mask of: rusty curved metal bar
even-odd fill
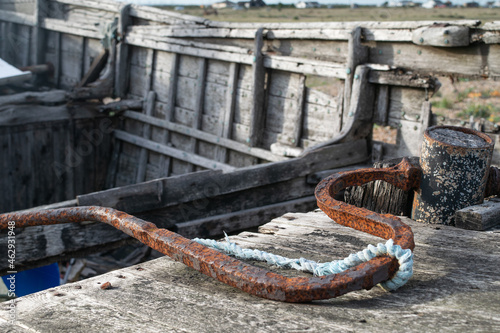
[[[393,239],[395,244],[400,246],[404,249],[409,249],[413,250],[415,245],[412,231],[410,227],[405,224],[396,216],[389,214],[380,214],[364,208],[360,208],[334,199],[336,194],[347,187],[352,186],[358,186],[374,180],[383,180],[406,191],[419,186],[421,175],[421,169],[411,164],[408,158],[405,158],[396,166],[388,168],[371,168],[335,173],[324,179],[317,186],[315,192],[318,205],[325,213],[337,223],[374,235],[386,239]],[[376,269],[378,263],[374,261],[384,257],[379,257],[368,262]]]
[[[111,225],[156,250],[209,276],[253,295],[269,299],[290,302],[308,302],[314,300],[333,298],[354,290],[369,289],[379,283],[387,280],[393,276],[398,267],[397,262],[388,257],[379,257],[338,274],[319,277],[287,277],[248,264],[185,238],[169,230],[157,228],[153,223],[147,222],[125,213],[109,208],[91,206],[5,214],[0,215],[0,229],[7,229],[9,221],[15,221],[17,228],[40,225],[44,225],[90,221],[102,222]],[[392,236],[399,240],[406,236],[406,228],[395,228]]]

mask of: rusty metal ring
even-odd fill
[[[362,208],[357,207],[334,199],[337,193],[350,186],[359,186],[368,182],[376,180],[382,180],[390,183],[406,191],[412,188],[417,188],[420,182],[421,172],[420,168],[412,165],[408,159],[404,158],[398,165],[390,168],[370,168],[344,172],[335,173],[324,179],[317,186],[315,192],[318,205],[325,213],[337,223],[380,237],[386,239],[393,239],[395,244],[400,246],[404,249],[409,249],[413,250],[415,245],[412,232],[410,227],[402,222],[398,217],[390,214],[381,214]],[[379,257],[373,259],[369,262],[372,269],[377,269],[387,257]]]

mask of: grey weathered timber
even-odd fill
[[[69,96],[69,92],[62,90],[53,90],[46,92],[26,92],[15,94],[10,95],[0,96],[0,106],[6,105],[19,104],[37,104],[41,105],[46,104],[59,104],[67,101]]]
[[[388,114],[389,109],[389,105],[390,87],[387,85],[381,85],[378,90],[376,107],[374,115],[374,123],[383,126],[387,126]]]
[[[145,123],[162,128],[171,132],[174,132],[186,135],[200,140],[219,145],[221,147],[230,149],[262,159],[266,161],[271,161],[275,162],[287,159],[280,156],[276,155],[264,149],[253,147],[249,147],[245,144],[240,143],[235,141],[207,133],[200,130],[195,130],[190,127],[167,121],[146,116],[136,112],[125,112],[124,116],[128,118],[138,120]]]
[[[138,163],[138,167],[137,171],[136,182],[139,183],[145,181],[146,177],[146,168],[148,160],[148,155],[149,155],[148,151],[143,147],[140,152]],[[147,99],[145,103],[145,116],[152,116],[154,110],[156,97],[156,93],[153,91],[149,91]],[[147,123],[143,125],[143,138],[149,140],[151,136],[151,125]]]
[[[236,91],[238,82],[239,70],[239,64],[235,63],[230,63],[228,83],[226,95],[226,104],[224,109],[224,113],[222,125],[220,126],[219,137],[226,139],[230,139],[232,134],[232,126],[234,119],[235,109],[236,95]],[[218,145],[217,151],[217,155],[216,157],[218,161],[225,163],[227,159],[227,149]]]
[[[480,230],[478,231],[486,230],[500,224],[500,199],[496,198],[491,198],[486,200],[481,204],[472,206],[461,209],[455,212],[455,226],[463,229]]]
[[[431,26],[429,27],[423,27],[413,31],[412,42],[418,45],[425,45],[445,47],[457,47],[466,46],[470,44],[469,27],[463,26]]]
[[[125,142],[156,152],[199,166],[209,169],[219,169],[228,171],[235,169],[232,166],[214,161],[192,153],[190,153],[174,148],[130,134],[124,131],[119,130],[115,130],[115,137]]]
[[[3,331],[27,332],[32,330],[85,332],[107,330],[112,332],[163,331],[211,331],[226,332],[243,331],[247,332],[276,331],[380,332],[395,331],[416,332],[440,330],[444,332],[481,331],[493,332],[500,330],[500,324],[496,305],[500,302],[500,288],[496,282],[500,271],[498,263],[500,234],[468,231],[442,225],[439,230],[404,218],[404,223],[410,225],[416,237],[414,275],[406,285],[394,292],[387,292],[378,287],[365,291],[356,291],[334,299],[309,303],[288,304],[254,297],[212,279],[166,257],[19,298],[16,304],[17,324],[9,324],[8,302],[0,309],[0,326]],[[344,257],[363,248],[368,244],[377,244],[381,239],[336,224],[321,212],[286,214],[260,227],[258,232],[244,232],[229,238],[244,248],[254,248],[293,258],[303,257],[322,262]],[[283,270],[264,265],[271,270],[289,276],[311,276],[293,271]],[[109,281],[113,288],[104,290],[99,287]]]
[[[121,97],[125,97],[128,87],[128,75],[129,71],[128,69],[129,65],[128,60],[129,48],[127,44],[124,40],[125,32],[130,20],[129,13],[131,4],[124,4],[120,9],[120,14],[118,22],[117,32],[116,32],[121,41],[116,44],[116,65],[117,69],[115,74],[114,91],[115,96]]]
[[[265,71],[263,61],[263,55],[262,51],[263,45],[263,28],[259,28],[255,34],[254,58],[252,68],[253,79],[252,86],[252,102],[251,117],[250,132],[248,140],[249,146],[253,147],[258,145],[262,135],[264,117],[265,79]]]
[[[344,93],[344,101],[343,110],[349,110],[352,90],[353,81],[355,78],[355,71],[357,66],[366,62],[367,56],[368,55],[367,50],[365,46],[361,44],[361,34],[362,30],[360,25],[352,30],[348,40],[348,51],[346,69],[346,73]]]
[[[199,172],[188,175],[183,175],[161,179],[139,184],[130,185],[126,188],[117,188],[78,196],[78,202],[80,206],[98,205],[120,209],[132,213],[140,211],[128,207],[129,203],[134,203],[134,193],[151,193],[154,203],[140,209],[147,210],[158,209],[167,206],[206,198],[241,191],[285,181],[299,177],[303,177],[313,172],[341,167],[362,162],[367,159],[366,141],[360,140],[355,142],[335,145],[312,152],[301,158],[270,164],[260,165],[243,168],[227,173],[220,173],[220,171],[204,171],[205,174]],[[159,200],[158,187],[170,189],[162,192],[162,198]],[[330,159],[323,159],[322,154],[329,155]],[[182,182],[188,183],[185,187],[188,191],[181,186]],[[212,190],[215,186],[216,190],[207,192],[207,188]],[[153,186],[154,181],[158,183]],[[121,200],[125,204],[120,204]]]
[[[169,95],[165,119],[166,122],[171,122],[174,117],[174,112],[176,103],[178,74],[180,56],[174,52],[170,70]],[[167,176],[170,174],[171,166],[171,158],[163,155],[160,157],[159,168],[159,177]],[[170,134],[168,131],[164,131],[160,140],[161,144],[162,143],[168,144],[170,140]]]

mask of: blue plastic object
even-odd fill
[[[15,286],[15,293],[17,297],[28,295],[40,291],[60,285],[60,276],[58,263],[53,264],[24,271],[14,274],[2,276],[3,281],[8,289],[10,288],[11,281],[13,281]],[[15,280],[7,280],[11,275],[15,275]]]

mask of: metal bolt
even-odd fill
[[[449,44],[449,40],[447,39],[445,39],[444,43],[447,44]]]
[[[420,55],[422,54],[422,51],[420,50],[418,50],[417,54]]]
[[[346,71],[347,74],[351,74],[351,69],[349,68],[347,68]]]
[[[354,78],[357,79],[359,79],[359,75],[357,74],[355,74]]]
[[[425,42],[423,41],[425,40],[421,37],[419,41],[421,43]]]

